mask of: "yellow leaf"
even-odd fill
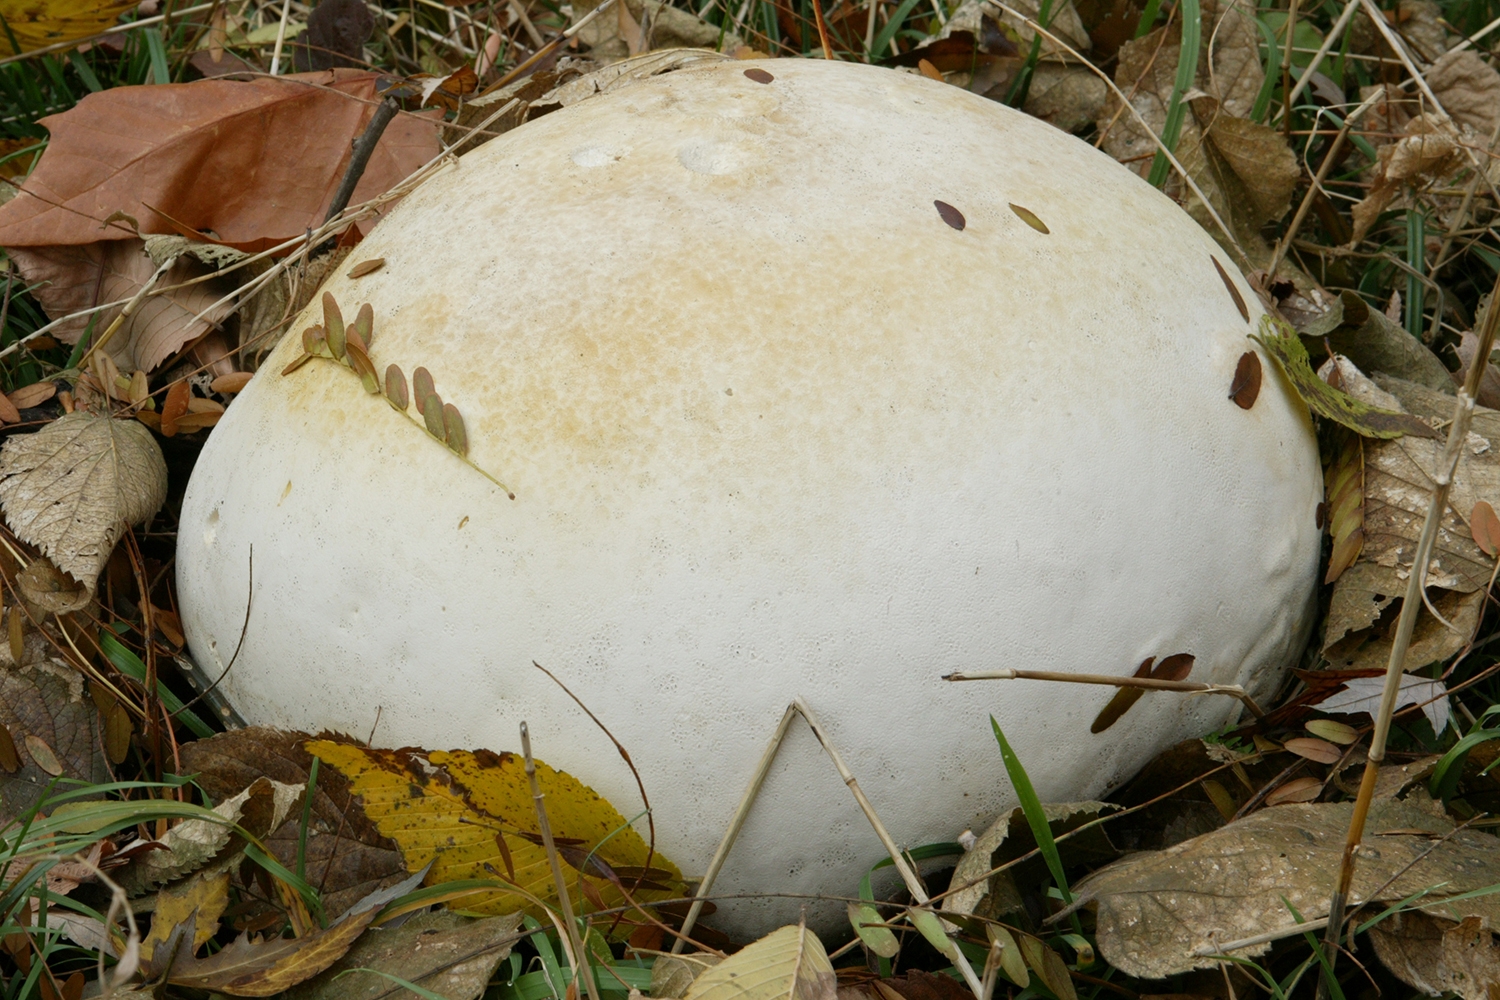
[[[113,25],[120,14],[137,5],[133,2],[119,2],[115,0],[0,0],[0,12],[23,52],[96,34]],[[0,55],[13,55],[10,38],[0,36]]]
[[[156,945],[166,942],[172,930],[185,922],[196,913],[195,935],[190,953],[203,945],[217,931],[219,920],[228,905],[228,871],[222,871],[209,875],[198,874],[189,879],[158,891],[150,930],[141,945],[144,955],[153,955]]]
[[[803,925],[787,925],[756,941],[698,976],[686,994],[686,1000],[834,1000],[836,990],[834,969],[818,937]]]
[[[473,751],[378,750],[318,740],[306,743],[307,750],[348,777],[370,820],[397,843],[411,872],[433,863],[427,881],[433,885],[463,879],[504,879],[546,902],[555,899],[555,888],[546,854],[541,845],[535,810],[522,759],[514,754]],[[569,775],[537,762],[537,772],[551,826],[558,843],[574,906],[586,910],[624,905],[624,898],[608,874],[613,871],[629,889],[648,863],[648,845],[609,802]],[[521,909],[542,916],[523,894],[498,891],[465,896],[455,904],[469,911],[499,914]],[[681,873],[657,852],[649,857],[650,879],[659,887],[665,879],[680,885]],[[664,897],[662,890],[643,887],[631,892],[637,901]],[[587,882],[597,893],[578,892],[581,869],[587,869]]]

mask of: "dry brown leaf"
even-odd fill
[[[243,250],[262,250],[320,225],[350,157],[350,146],[373,114],[380,76],[373,72],[338,69],[326,72],[241,81],[205,80],[182,84],[114,88],[87,96],[69,111],[40,120],[51,133],[50,145],[19,195],[0,208],[0,246],[17,247],[85,244],[134,236],[127,227],[99,228],[115,212],[122,211],[137,219],[144,233],[176,233],[179,223]],[[388,125],[353,195],[355,204],[384,192],[439,152],[436,124],[405,114]]]
[[[1305,803],[1314,801],[1322,794],[1323,782],[1315,778],[1303,777],[1291,780],[1280,786],[1266,796],[1265,803],[1268,807],[1291,803]]]
[[[1091,70],[1083,66],[1042,63],[1035,68],[1024,108],[1027,113],[1067,132],[1073,132],[1096,121],[1103,108],[1108,94],[1107,84]]]
[[[1410,563],[1430,499],[1430,477],[1443,443],[1410,436],[1392,441],[1364,441],[1364,487],[1363,548],[1356,561],[1337,581],[1331,599],[1322,652],[1338,669],[1384,668],[1388,659],[1390,636],[1411,569]],[[1463,451],[1427,575],[1433,605],[1461,631],[1454,633],[1427,614],[1419,619],[1407,660],[1409,670],[1443,659],[1462,648],[1478,621],[1493,563],[1475,542],[1465,518],[1479,500],[1500,501],[1500,412],[1477,408],[1468,445]],[[1395,405],[1419,417],[1451,417],[1453,397],[1382,375],[1368,380],[1344,360],[1342,369],[1345,391],[1375,405]]]
[[[1443,12],[1439,4],[1430,0],[1400,0],[1396,11],[1395,24],[1400,34],[1421,60],[1429,63],[1436,60],[1448,50],[1448,33],[1443,24]]]
[[[0,776],[0,826],[35,805],[52,776],[51,769],[36,759],[33,740],[45,746],[62,776],[98,783],[108,780],[108,770],[100,746],[97,710],[83,695],[82,675],[62,663],[48,659],[49,646],[35,632],[27,637],[23,665],[0,666],[0,727],[7,731],[17,767]]]
[[[1326,764],[1336,763],[1341,757],[1342,753],[1337,746],[1322,739],[1299,737],[1287,740],[1283,745],[1285,749],[1297,755],[1316,762]]]
[[[341,913],[373,891],[387,887],[405,877],[406,869],[395,842],[382,835],[354,800],[347,779],[335,768],[324,766],[320,769],[305,846],[305,869],[310,883],[320,886],[327,911]],[[262,776],[291,785],[306,785],[312,757],[302,746],[307,734],[252,727],[185,744],[182,749],[183,773],[196,773],[198,783],[215,801],[231,797]],[[289,817],[267,840],[268,851],[282,864],[295,866],[300,830],[300,814]]]
[[[322,972],[344,955],[373,920],[380,907],[372,906],[356,914],[349,914],[326,929],[316,930],[302,938],[277,938],[254,942],[245,934],[216,953],[201,959],[177,959],[168,976],[168,982],[176,985],[217,992],[233,996],[263,997],[274,996]]]
[[[12,258],[27,281],[43,283],[33,293],[50,317],[57,318],[107,302],[126,300],[135,295],[157,269],[140,240],[134,238],[72,246],[46,246],[10,249]],[[149,370],[207,332],[232,311],[228,305],[213,307],[222,294],[218,284],[212,282],[189,285],[166,294],[145,298],[104,348],[122,370]],[[200,275],[196,264],[181,259],[158,280],[157,287],[178,284]],[[60,323],[54,330],[59,341],[76,344],[90,323],[87,316]],[[94,314],[92,335],[99,338],[124,307],[117,306]]]
[[[1087,877],[1074,888],[1082,901],[1097,908],[1098,945],[1105,960],[1130,975],[1153,979],[1216,964],[1211,954],[1220,944],[1298,925],[1293,909],[1307,921],[1324,916],[1337,877],[1353,803],[1278,806],[1269,808],[1163,851],[1136,853]],[[1457,831],[1440,806],[1414,792],[1408,799],[1373,804],[1349,902],[1392,901],[1441,885],[1437,892],[1453,896],[1500,882],[1500,838],[1471,830]],[[1456,921],[1468,916],[1500,918],[1500,897],[1481,896],[1453,904],[1431,893],[1423,898],[1424,910]],[[1268,943],[1235,952],[1238,957],[1253,957],[1270,949]]]
[[[1376,954],[1387,968],[1405,982],[1432,996],[1452,992],[1467,1000],[1493,1000],[1495,984],[1500,983],[1500,949],[1485,922],[1471,916],[1457,923],[1418,912],[1397,914],[1372,928],[1370,935]]]
[[[167,472],[162,452],[147,429],[133,421],[120,421],[80,411],[63,416],[34,434],[10,436],[0,450],[0,508],[19,539],[38,547],[55,564],[92,592],[96,580],[125,526],[144,522],[155,514],[166,497]]]
[[[231,374],[218,376],[210,384],[209,389],[215,393],[228,394],[234,394],[242,391],[252,378],[252,372],[236,372]]]
[[[1455,122],[1473,127],[1480,136],[1489,136],[1500,121],[1500,74],[1475,51],[1466,49],[1448,52],[1427,71],[1426,78],[1429,86]]]
[[[19,409],[23,409],[35,407],[56,395],[57,389],[54,383],[44,381],[20,388],[8,394],[9,401]]]
[[[1364,237],[1378,217],[1407,184],[1420,188],[1442,180],[1468,163],[1461,146],[1462,136],[1453,122],[1434,114],[1420,114],[1407,122],[1400,138],[1379,148],[1368,194],[1352,208],[1353,233],[1350,246],[1356,246]]]
[[[349,970],[375,970],[416,984],[448,1000],[476,1000],[519,936],[520,914],[474,920],[446,910],[416,914],[397,927],[375,927],[366,932],[341,959],[321,974],[289,990],[284,1000],[419,1000],[418,995],[405,990],[392,990],[393,982],[374,972]],[[652,998],[661,996],[653,990]]]
[[[91,588],[58,569],[46,556],[38,556],[17,576],[17,588],[23,601],[35,612],[39,611],[45,614],[64,614],[82,609],[90,603],[92,597]]]

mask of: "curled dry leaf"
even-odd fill
[[[243,250],[261,251],[321,224],[349,159],[351,141],[363,132],[377,102],[380,73],[340,69],[302,76],[264,77],[247,81],[201,80],[193,83],[114,88],[88,95],[69,111],[40,120],[52,136],[42,160],[15,198],[0,207],[0,244],[9,248],[86,244],[135,236],[118,225],[101,233],[100,221],[119,209],[136,218],[145,233],[177,233],[177,224],[216,234],[222,242]],[[416,116],[402,115],[387,126],[352,197],[355,203],[380,195],[439,152],[436,124]],[[250,178],[231,193],[201,177]]]
[[[1379,148],[1368,194],[1352,208],[1353,235],[1349,246],[1354,247],[1362,240],[1381,213],[1406,185],[1423,187],[1444,179],[1468,163],[1463,148],[1464,136],[1451,120],[1437,114],[1420,114],[1407,123],[1400,138]]]
[[[90,588],[59,569],[45,556],[35,557],[17,576],[17,588],[21,597],[34,611],[49,614],[64,614],[87,607],[92,598]],[[17,607],[13,621],[19,621],[19,610]]]
[[[1470,126],[1482,137],[1488,137],[1500,121],[1500,72],[1488,64],[1479,53],[1471,49],[1448,51],[1427,71],[1426,80],[1448,114],[1460,125]]]
[[[685,996],[685,1000],[835,1000],[837,991],[834,970],[819,938],[802,924],[781,927],[724,960],[697,977]]]
[[[1278,805],[1163,851],[1136,853],[1087,877],[1074,888],[1083,902],[1097,909],[1098,946],[1105,960],[1130,975],[1153,979],[1215,964],[1214,954],[1222,944],[1270,931],[1295,928],[1300,921],[1323,917],[1338,874],[1353,803]],[[1440,886],[1423,898],[1422,910],[1455,920],[1469,916],[1500,917],[1500,899],[1488,895],[1451,903],[1445,899],[1500,882],[1500,838],[1470,830],[1457,831],[1440,806],[1415,792],[1406,799],[1374,802],[1364,842],[1374,850],[1362,851],[1349,898],[1350,905],[1393,901]],[[1269,943],[1234,951],[1237,957],[1253,957],[1269,950]]]
[[[144,251],[143,241],[132,238],[63,246],[16,246],[8,249],[27,282],[44,282],[33,293],[51,318],[55,319],[105,303],[131,299],[152,276],[158,267]],[[232,312],[229,305],[215,305],[223,292],[217,284],[212,282],[192,284],[144,299],[104,348],[121,369],[150,371],[187,344],[201,337]],[[182,257],[157,282],[156,287],[176,286],[199,275],[198,266]],[[53,330],[58,340],[75,345],[89,326],[90,316],[63,321]],[[115,306],[94,314],[92,336],[100,337],[124,307]],[[19,196],[0,209],[0,215],[21,200]],[[92,239],[101,237],[95,226]]]
[[[8,437],[0,451],[0,508],[20,540],[39,547],[56,566],[83,584],[91,594],[99,573],[125,526],[144,522],[156,513],[166,497],[167,471],[162,453],[148,430],[137,422],[115,420],[80,411],[63,416],[34,434]]]

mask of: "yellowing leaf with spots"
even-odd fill
[[[135,6],[135,2],[119,2],[115,0],[0,0],[0,13],[23,52],[96,34],[115,24],[119,15]],[[10,56],[13,48],[8,37],[0,35],[0,55]]]
[[[381,750],[313,739],[305,748],[348,778],[369,819],[400,847],[409,870],[415,871],[432,862],[428,885],[467,879],[506,880],[548,903],[556,895],[522,758],[514,754],[474,751]],[[620,884],[639,902],[680,895],[681,873],[648,845],[609,802],[578,780],[537,761],[537,775],[574,906],[588,911],[625,905]],[[466,910],[499,914],[534,908],[522,894],[499,891],[484,895],[465,895],[456,904]]]

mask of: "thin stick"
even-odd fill
[[[271,62],[269,69],[269,75],[278,76],[281,56],[283,48],[290,9],[291,0],[283,0],[283,4]]]
[[[690,935],[700,914],[703,904],[727,858],[769,773],[771,767],[797,710],[795,705],[789,705],[786,710],[753,773],[751,781],[740,801],[727,829],[694,893],[694,897],[681,928],[683,937],[674,942],[671,953],[680,954],[686,937]]]
[[[367,166],[368,162],[384,131],[400,109],[394,99],[388,98],[379,104],[363,132],[354,142],[349,163],[334,196],[324,220],[325,224],[335,218],[346,208],[355,189]]]
[[[86,371],[94,354],[104,347],[132,314],[154,285],[176,262],[178,258],[174,255],[162,263],[155,272],[126,304],[104,333],[90,345],[78,366],[80,371]]]
[[[509,6],[512,12],[520,22],[536,48],[544,46],[545,41],[534,25],[525,9],[518,0],[509,0]]]
[[[1292,60],[1293,39],[1300,0],[1290,0],[1287,19],[1284,23],[1286,33],[1285,44],[1281,67],[1283,94],[1289,94],[1291,90],[1290,75]],[[1283,105],[1283,129],[1288,138],[1291,124],[1289,111],[1291,104],[1289,97]]]
[[[1322,185],[1333,165],[1342,146],[1355,122],[1371,107],[1385,96],[1383,89],[1374,92],[1352,112],[1347,117],[1329,147],[1310,186],[1298,208],[1287,230],[1277,243],[1267,270],[1268,275],[1274,276],[1281,261],[1304,220],[1316,195],[1322,190]],[[1351,4],[1359,1],[1351,0]]]
[[[556,887],[566,933],[574,953],[575,982],[581,979],[591,1000],[601,1000],[594,979],[590,961],[579,938],[576,923],[544,803],[544,796],[537,778],[527,723],[523,720],[519,726],[526,772],[531,789],[540,832]]]
[[[855,777],[844,762],[809,706],[799,698],[792,704],[804,718],[833,762],[841,777],[854,796],[856,801],[891,858],[914,900],[923,905],[929,903],[930,898],[857,782]],[[962,951],[955,949],[952,956],[955,964],[977,999],[983,999],[983,986]]]
[[[1448,501],[1448,496],[1473,415],[1480,380],[1488,366],[1474,363],[1456,400],[1443,455],[1435,470],[1431,500],[1415,553],[1389,659],[1381,702],[1377,713],[1366,765],[1346,837],[1337,886],[1328,906],[1329,921],[1324,938],[1326,965],[1319,992],[1324,992],[1339,951],[1345,904],[1351,888],[1357,849],[1362,840],[1379,769],[1383,760],[1412,633],[1422,605],[1421,594],[1425,584],[1427,566]],[[1476,359],[1489,357],[1500,321],[1500,274],[1497,278],[1481,329]]]
[[[813,6],[816,26],[820,41],[824,59],[830,61],[834,61],[834,55],[831,46],[822,7],[822,0],[810,0]]]
[[[1331,49],[1338,41],[1359,5],[1360,0],[1349,0],[1335,23],[1293,88],[1279,113],[1285,116],[1295,104],[1296,100],[1310,83],[1312,76]]]
[[[481,94],[487,94],[502,88],[521,76],[529,69],[575,35],[605,10],[612,6],[617,0],[605,0],[568,29],[539,49],[531,56],[503,76],[494,84],[484,90]]]
[[[1194,694],[1220,694],[1235,698],[1243,703],[1254,717],[1263,718],[1265,713],[1240,685],[1225,685],[1191,681],[1176,681],[1146,677],[1128,677],[1099,674],[1078,674],[1061,672],[1003,669],[999,670],[965,673],[955,672],[942,676],[945,681],[1005,680],[1022,679],[1173,691]]]

